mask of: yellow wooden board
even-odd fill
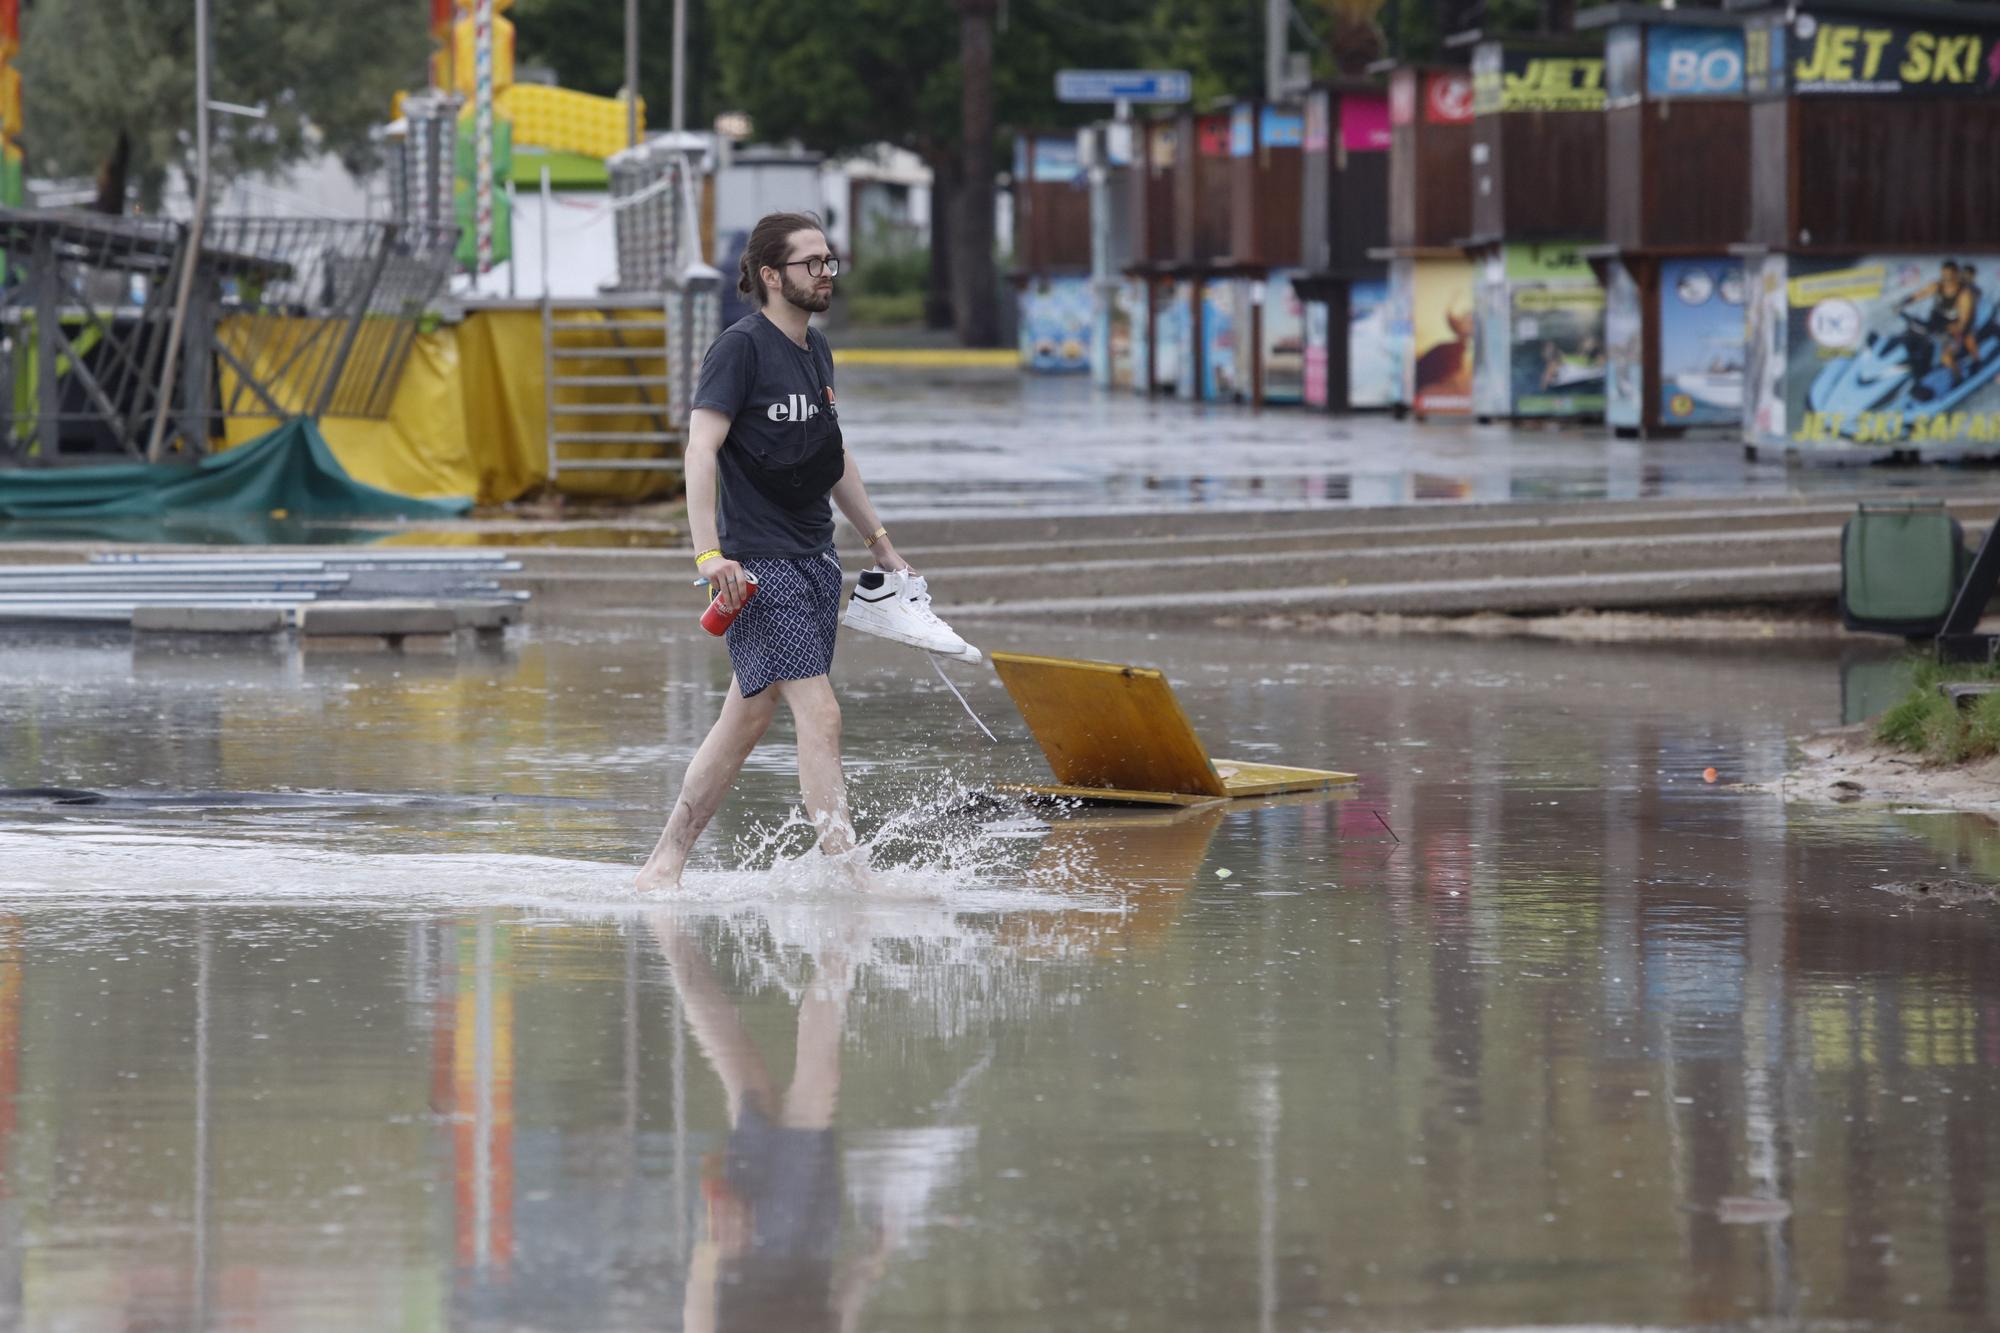
[[[1221,798],[1228,794],[1162,673],[1146,668],[995,652],[991,655],[995,669],[1048,759],[1059,786],[1089,788],[1111,788],[1129,792],[1165,792]]]
[[[1182,807],[1189,808],[1225,804],[1229,798],[1156,791],[1134,791],[1103,787],[1038,784],[997,784],[993,790],[1052,799]]]
[[[1354,774],[1234,760],[1212,763],[1163,674],[1153,668],[996,652],[990,655],[999,676],[1048,759],[1058,784],[1027,788],[1038,795],[1094,801],[1189,806],[1220,799],[1322,790],[1356,781]]]

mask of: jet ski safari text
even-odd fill
[[[1896,411],[1865,412],[1856,414],[1808,411],[1791,438],[1800,443],[1844,442],[1890,444],[1985,444],[2000,443],[2000,411],[1971,412],[1957,411],[1926,416]]]

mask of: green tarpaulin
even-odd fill
[[[471,508],[471,499],[429,500],[407,497],[360,483],[347,474],[312,421],[300,417],[257,439],[194,464],[128,464],[93,467],[0,470],[0,519],[95,518],[200,513],[268,514],[280,510],[295,518],[405,517],[436,518],[462,514]]]

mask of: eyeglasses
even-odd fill
[[[840,270],[840,261],[836,256],[829,254],[820,256],[813,256],[802,260],[789,262],[781,267],[805,266],[809,276],[816,278],[822,276],[837,276]]]

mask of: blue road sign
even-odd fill
[[[1191,99],[1191,75],[1185,70],[1060,70],[1056,76],[1056,94],[1059,101],[1087,103],[1139,102],[1144,103],[1176,103]]]

